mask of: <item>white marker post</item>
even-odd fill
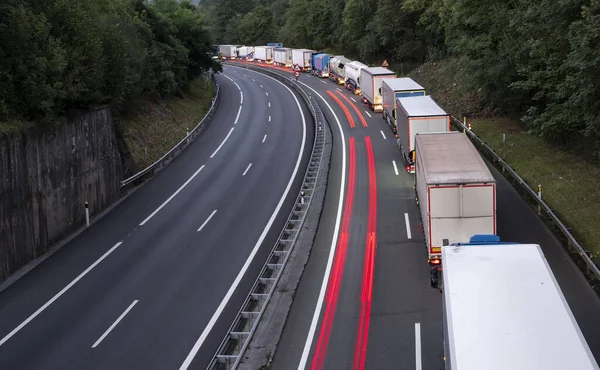
[[[88,228],[90,224],[89,211],[89,205],[87,201],[85,203],[85,213],[86,221],[86,225]]]
[[[542,186],[540,183],[538,186],[538,191],[537,196],[538,194],[538,199],[541,200],[542,198]],[[541,213],[541,206],[539,202],[538,204],[538,215],[542,214]]]
[[[304,194],[305,194],[303,190],[302,189],[300,193],[301,197],[301,204],[304,204]]]

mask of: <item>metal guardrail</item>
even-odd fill
[[[214,80],[215,92],[215,96],[212,100],[211,106],[209,110],[202,119],[191,131],[187,133],[185,137],[171,149],[159,159],[144,169],[132,176],[122,181],[121,182],[121,190],[132,185],[136,184],[144,178],[153,176],[156,170],[160,169],[172,159],[181,153],[190,143],[194,141],[197,137],[206,127],[214,115],[220,99],[220,87],[218,82]]]
[[[458,119],[452,115],[452,125],[457,129],[467,134],[470,139],[482,154],[492,162],[498,169],[502,171],[506,178],[511,182],[513,186],[528,203],[534,205],[539,215],[551,229],[554,233],[567,247],[567,251],[580,257],[580,261],[578,265],[583,268],[588,277],[594,278],[600,283],[600,270],[593,260],[594,255],[584,249],[554,212],[528,184],[527,181],[522,178],[488,145]]]
[[[243,68],[251,69],[268,75],[288,85],[298,92],[309,108],[315,122],[315,137],[309,163],[302,184],[300,191],[288,219],[259,275],[234,320],[207,369],[214,370],[235,370],[239,365],[282,274],[304,223],[305,217],[311,204],[312,197],[321,168],[326,132],[323,125],[326,124],[322,111],[316,100],[311,95],[306,93],[297,83],[279,74],[260,68],[249,66]]]

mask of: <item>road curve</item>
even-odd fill
[[[273,362],[274,369],[362,368],[443,369],[441,294],[429,287],[429,269],[419,213],[414,200],[413,177],[404,171],[400,154],[391,131],[378,113],[371,112],[358,98],[328,80],[302,74],[299,83],[317,95],[335,136],[329,182],[322,219],[309,261],[295,295],[294,302]],[[504,178],[489,165],[497,181],[497,211],[498,233],[502,240],[540,244],[596,359],[600,361],[600,333],[595,329],[600,327],[600,300],[557,240]],[[376,187],[376,247],[368,246],[369,221],[371,216],[372,187]],[[344,234],[343,222],[346,216],[350,219],[347,242],[337,234]],[[371,167],[376,171],[376,186],[368,180]],[[369,159],[366,137],[372,142],[373,160]],[[272,68],[285,75],[291,77],[291,71],[280,68]],[[372,289],[365,292],[364,283],[371,278]],[[375,250],[374,263],[369,262],[370,248]],[[346,185],[338,191],[343,176]],[[349,149],[342,150],[341,140]],[[344,209],[339,212],[339,199]]]
[[[194,359],[194,365],[208,363],[249,289],[282,227],[298,191],[310,151],[313,132],[309,113],[285,87],[269,78],[257,74],[253,80],[225,66],[223,75],[216,76],[221,84],[221,101],[212,122],[202,135],[165,169],[73,240],[0,294],[0,369],[178,369],[187,357]],[[235,290],[230,289],[245,263],[247,268]],[[191,351],[204,330],[207,334],[196,352]],[[230,299],[224,304],[229,291]]]

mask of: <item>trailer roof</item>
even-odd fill
[[[422,90],[426,89],[420,85],[409,77],[404,77],[402,78],[385,79],[383,83],[387,84],[392,90],[397,91],[407,91]]]
[[[406,113],[407,117],[421,117],[444,116],[449,115],[429,96],[418,96],[414,97],[403,97],[397,99],[398,105]]]
[[[415,135],[415,145],[417,153],[417,164],[422,163],[425,169],[425,181],[429,184],[456,184],[479,183],[494,183],[495,180],[479,153],[464,133],[456,132],[434,133],[424,133]]]
[[[451,368],[463,370],[538,370],[571,369],[586,370],[599,368],[548,265],[539,244],[505,244],[505,245],[453,246],[442,246],[444,293],[449,340]]]
[[[369,68],[365,68],[362,70],[372,75],[395,75],[395,72],[392,71],[388,69],[381,67],[367,67]]]
[[[310,52],[315,52],[315,50],[309,49],[291,49],[295,51]]]

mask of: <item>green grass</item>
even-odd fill
[[[584,161],[580,158],[524,131],[517,121],[504,118],[489,118],[490,112],[485,110],[485,103],[482,96],[476,91],[465,89],[457,75],[456,60],[447,60],[436,63],[428,63],[413,70],[409,75],[426,88],[435,100],[448,112],[461,118],[466,114],[472,117],[472,130],[506,160],[510,166],[534,188],[542,184],[542,198],[556,213],[564,224],[571,229],[574,236],[586,250],[593,251],[597,261],[600,256],[600,230],[597,226],[600,222],[600,189],[597,185],[600,181],[600,168]],[[503,134],[507,136],[503,144]]]
[[[140,113],[133,116],[124,117],[124,139],[131,155],[134,166],[139,171],[158,159],[186,136],[186,129],[192,130],[204,116],[210,107],[214,92],[214,88],[212,84],[201,78],[191,82],[188,91],[184,92],[183,97],[170,97],[163,101],[147,103]]]

